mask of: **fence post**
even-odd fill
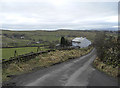
[[[17,51],[15,50],[14,55],[15,59],[17,56]]]
[[[38,45],[37,52],[40,50],[40,47]]]

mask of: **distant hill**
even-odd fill
[[[74,30],[62,29],[58,29],[60,30],[50,31],[41,30],[31,31],[14,31],[6,30],[2,30],[2,46],[5,47],[12,47],[27,46],[36,46],[47,45],[54,44],[54,45],[59,43],[60,42],[60,38],[63,36],[67,38],[68,39],[72,39],[76,37],[85,37],[92,41],[93,42],[97,31],[95,30]]]

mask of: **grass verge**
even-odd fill
[[[46,54],[42,54],[33,59],[30,60],[26,62],[18,63],[12,63],[7,67],[9,68],[3,68],[3,75],[2,73],[3,82],[6,81],[7,81],[11,78],[15,76],[13,75],[18,75],[26,73],[33,71],[33,69],[37,68],[48,67],[53,65],[59,63],[63,62],[67,60],[76,58],[89,53],[93,48],[94,47],[89,47],[87,48],[80,49],[66,50],[60,50],[60,51],[58,50],[50,52]]]
[[[106,73],[107,74],[114,77],[118,77],[120,73],[119,73],[118,69],[120,68],[117,67],[113,68],[113,66],[109,65],[106,64],[101,61],[100,60],[98,57],[93,61],[93,66],[99,70]]]

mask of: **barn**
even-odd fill
[[[72,41],[72,46],[77,47],[84,48],[89,46],[90,44],[91,46],[91,40],[90,42],[87,38],[86,40],[86,37],[82,38],[84,37],[76,37],[78,38],[74,38]]]

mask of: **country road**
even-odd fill
[[[22,75],[14,78],[14,79],[10,81],[13,82],[17,85],[15,86],[117,86],[118,84],[117,79],[116,79],[105,74],[99,71],[92,66],[92,63],[93,61],[96,57],[96,51],[94,48],[91,52],[91,53],[88,54],[79,58],[69,60],[69,61],[58,64],[47,68],[41,69],[37,71]]]

